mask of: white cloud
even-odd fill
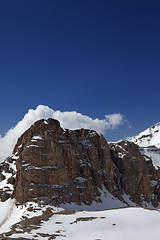
[[[93,119],[91,118],[75,111],[69,112],[70,111],[63,112],[59,111],[55,111],[47,106],[39,105],[35,110],[31,109],[28,112],[24,117],[15,127],[10,129],[3,138],[0,135],[0,161],[2,161],[12,153],[14,146],[15,145],[17,140],[25,130],[26,130],[36,121],[40,119],[54,118],[60,121],[61,127],[71,129],[77,129],[82,128],[91,129],[103,134],[104,134],[107,129],[114,129],[118,127],[120,125],[124,124],[125,120],[124,121],[124,116],[120,114],[115,114],[105,115],[105,119],[100,120],[99,118]]]
[[[120,124],[121,126],[124,122],[124,116],[118,113],[118,115],[116,112],[115,114],[105,115],[106,121],[106,128],[109,129],[107,128],[116,129]]]

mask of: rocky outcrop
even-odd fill
[[[153,164],[153,160],[145,154],[144,156],[142,149],[132,142],[126,141],[122,141],[117,143],[111,143],[110,145],[112,157],[113,161],[119,170],[120,174],[120,180],[121,186],[125,192],[125,193],[129,195],[132,201],[137,203],[141,206],[145,206],[143,202],[151,203],[154,207],[158,207],[160,203],[160,170],[156,168]]]
[[[13,186],[15,182],[16,172],[16,159],[9,157],[4,162],[0,164],[0,198],[2,202],[3,202],[10,198],[12,194],[13,190]]]
[[[123,189],[125,193],[129,195],[130,196],[132,201],[140,204],[141,201],[149,201],[153,191],[151,184],[151,180],[148,173],[147,165],[138,148],[135,144],[127,141],[122,141],[117,144],[110,144],[112,158],[114,163],[118,169],[119,173],[119,187]]]
[[[159,173],[153,166],[151,160],[146,160],[140,152],[138,147],[132,142],[124,141],[108,144],[102,135],[98,135],[95,131],[83,129],[73,131],[61,128],[59,122],[53,119],[41,120],[34,123],[18,140],[13,152],[13,156],[9,158],[2,164],[1,169],[0,177],[4,182],[5,174],[10,172],[5,181],[9,184],[8,185],[13,187],[12,197],[22,204],[29,201],[41,201],[58,205],[62,203],[71,203],[91,205],[92,201],[102,202],[101,194],[104,191],[119,199],[119,200],[127,205],[134,203],[143,207],[147,203],[157,208],[160,200],[159,177]],[[3,199],[8,198],[10,191],[3,195]],[[10,167],[16,161],[16,170]]]
[[[47,199],[52,201],[56,204],[67,202],[68,203],[74,202],[78,204],[82,203],[89,204],[94,200],[100,201],[98,188],[101,189],[103,184],[111,193],[116,186],[114,179],[114,165],[111,159],[110,150],[106,141],[102,135],[99,135],[94,131],[82,129],[73,131],[67,130],[63,130],[57,120],[49,119],[47,120],[41,120],[37,122],[32,126],[21,136],[16,145],[13,153],[17,160],[17,173],[13,196],[21,203],[32,200],[39,199]]]

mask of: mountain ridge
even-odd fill
[[[143,147],[147,147],[154,146],[158,148],[160,148],[160,122],[159,122],[155,124],[143,131],[137,135],[133,137],[128,138],[128,140],[133,142],[137,144],[138,146]]]
[[[160,122],[148,128],[142,132],[138,134],[138,135],[131,138],[128,138],[128,140],[133,142],[139,146],[141,152],[147,160],[147,158],[152,160],[153,164],[156,169],[159,169],[160,167]]]
[[[158,175],[156,169],[152,168],[152,162],[148,163],[139,151],[138,147],[133,143],[126,141],[122,141],[118,143],[107,143],[103,136],[98,134],[94,131],[85,129],[75,130],[61,129],[59,121],[52,119],[43,119],[36,122],[27,130],[26,130],[18,140],[13,152],[13,156],[8,158],[1,166],[1,179],[5,178],[3,172],[4,171],[11,176],[6,180],[10,184],[5,194],[1,193],[3,201],[11,196],[15,198],[20,204],[37,199],[42,200],[45,202],[52,202],[54,205],[68,203],[91,205],[93,201],[97,201],[97,205],[102,202],[101,196],[101,192],[103,188],[121,202],[122,206],[129,205],[123,196],[125,193],[128,197],[128,201],[144,207],[147,202],[151,205],[158,206],[159,202],[157,196],[156,189],[152,185],[153,178],[156,182]],[[148,165],[152,170],[152,179],[149,174]],[[16,164],[13,169],[10,167]]]
[[[155,167],[153,159],[144,153],[154,146],[142,148],[133,142],[124,140],[116,143],[107,143],[104,137],[92,130],[86,129],[72,130],[66,129],[62,129],[59,122],[54,119],[42,119],[37,121],[20,136],[14,148],[12,156],[8,157],[4,162],[0,164],[0,204],[4,216],[0,216],[0,239],[46,239],[48,240],[57,238],[59,240],[65,239],[70,239],[69,234],[65,228],[66,219],[71,219],[68,227],[72,233],[75,230],[69,227],[75,224],[79,227],[79,222],[90,222],[89,226],[94,226],[94,222],[99,224],[107,215],[106,209],[116,209],[118,216],[121,207],[141,207],[145,208],[156,209],[160,208],[160,172],[158,167]],[[48,227],[53,225],[53,221],[56,224],[63,224],[63,230],[59,226],[53,233],[53,229],[48,233]],[[90,215],[84,210],[95,211]],[[123,211],[129,217],[127,209]],[[135,208],[135,214],[140,211]],[[102,211],[98,214],[97,209]],[[112,223],[112,227],[117,225]],[[44,224],[47,228],[42,228]]]

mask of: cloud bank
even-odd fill
[[[10,155],[11,155],[14,147],[18,138],[20,137],[22,133],[28,129],[34,122],[40,119],[54,118],[60,121],[61,127],[65,128],[72,129],[72,130],[82,128],[91,129],[103,134],[105,133],[107,129],[115,129],[126,122],[124,116],[118,113],[107,115],[105,115],[105,118],[101,120],[97,118],[93,119],[88,116],[83,115],[80,113],[75,112],[77,111],[68,112],[70,111],[63,112],[59,111],[55,111],[47,106],[41,105],[39,105],[35,110],[31,109],[28,112],[21,121],[19,121],[17,125],[9,130],[4,137],[0,137],[0,162],[1,162]]]

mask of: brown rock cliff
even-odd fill
[[[61,128],[59,122],[53,119],[46,120],[42,119],[34,123],[18,140],[13,152],[13,156],[7,159],[1,166],[0,178],[3,179],[6,171],[10,171],[9,164],[16,161],[16,168],[7,181],[13,186],[13,190],[12,197],[16,198],[18,202],[23,203],[30,201],[43,201],[57,205],[63,203],[74,203],[79,204],[83,203],[89,205],[94,201],[102,202],[100,191],[106,190],[123,202],[129,204],[124,196],[127,195],[130,200],[138,205],[143,206],[145,202],[151,203],[156,207],[160,201],[159,174],[153,166],[151,161],[146,161],[135,144],[127,141],[123,141],[116,143],[112,143],[108,144],[102,135],[98,135],[95,131],[83,129],[73,131]],[[4,199],[8,198],[11,191],[6,194],[1,191],[2,195]]]

